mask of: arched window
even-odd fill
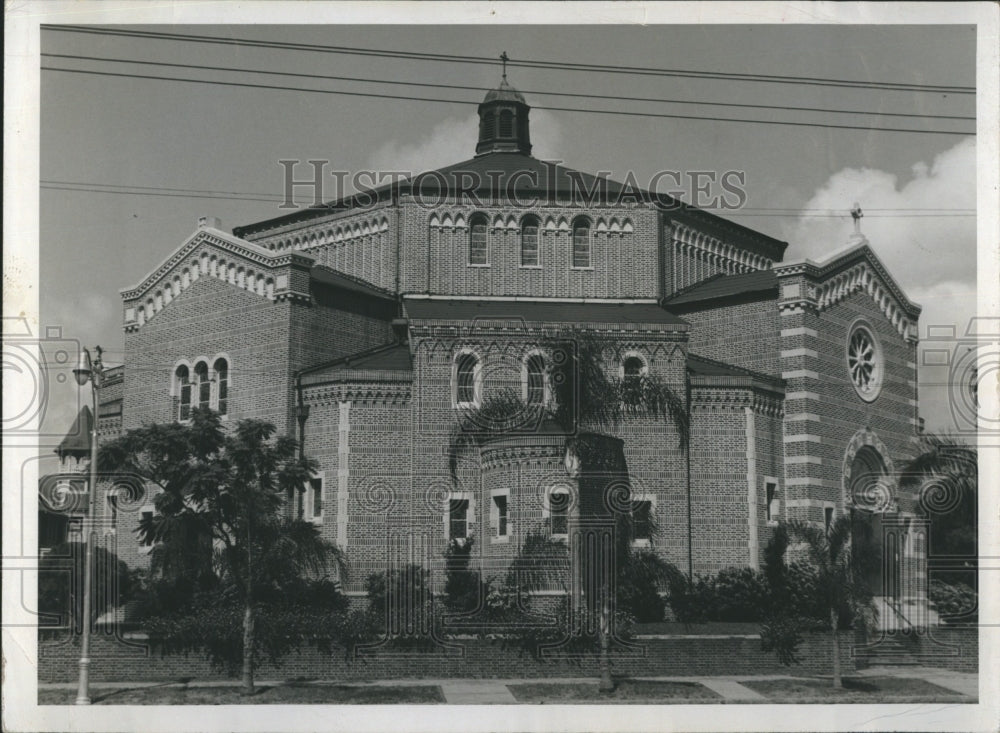
[[[472,405],[476,403],[476,383],[478,368],[478,359],[474,354],[466,352],[459,355],[456,366],[456,381],[455,402],[459,405]]]
[[[521,227],[521,266],[528,267],[537,267],[539,264],[539,242],[538,238],[539,228],[539,222],[536,216],[527,216],[522,220]]]
[[[482,120],[483,130],[482,139],[491,139],[495,137],[496,133],[496,116],[491,112],[487,112],[483,114]]]
[[[213,365],[214,375],[214,379],[216,390],[216,410],[222,415],[227,415],[228,393],[228,364],[225,358],[217,358]]]
[[[508,109],[505,109],[500,112],[499,126],[501,138],[510,138],[514,136],[514,129],[513,122],[514,115],[512,111]]]
[[[204,362],[199,362],[195,367],[195,374],[198,390],[198,407],[202,409],[206,409],[210,407],[211,397],[211,385],[208,372],[208,365]]]
[[[191,401],[191,386],[189,368],[185,365],[181,365],[176,368],[175,376],[179,399],[178,404],[178,408],[177,419],[181,421],[190,419]]]
[[[591,261],[590,222],[584,218],[579,218],[574,222],[573,229],[573,245],[572,266],[575,268],[590,268]]]
[[[525,400],[529,405],[542,405],[545,401],[545,377],[544,360],[541,354],[536,353],[529,356],[526,361]]]
[[[485,215],[481,214],[476,214],[470,219],[469,238],[469,265],[484,265],[488,264],[487,219]]]
[[[639,356],[635,355],[628,355],[623,362],[623,378],[626,380],[637,380],[646,372],[645,364]]]

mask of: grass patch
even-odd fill
[[[360,686],[290,683],[271,686],[258,686],[254,696],[241,696],[237,687],[200,687],[154,686],[138,688],[99,688],[91,691],[92,704],[115,705],[227,705],[252,704],[404,704],[444,703],[445,699],[439,687],[430,685],[398,686]],[[38,692],[38,705],[73,705],[76,696],[75,689],[43,689]]]
[[[518,702],[546,704],[583,703],[600,704],[612,702],[653,703],[675,700],[699,699],[707,701],[721,699],[715,692],[697,683],[684,682],[634,680],[622,680],[617,682],[615,690],[610,693],[600,693],[597,682],[561,683],[531,683],[506,685]]]
[[[922,679],[897,677],[870,677],[858,678],[844,677],[842,690],[833,688],[831,679],[773,679],[740,681],[743,685],[762,694],[776,702],[792,702],[804,699],[818,699],[824,702],[855,702],[876,703],[891,699],[921,700],[947,698],[958,701],[973,701],[959,693],[933,684]]]

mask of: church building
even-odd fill
[[[851,511],[895,538],[875,584],[898,597],[903,558],[920,556],[926,542],[916,529],[913,498],[900,493],[891,478],[917,432],[917,305],[909,300],[858,229],[820,261],[784,259],[786,243],[676,200],[531,157],[529,103],[505,78],[479,105],[478,139],[456,140],[469,159],[364,193],[230,230],[208,217],[138,283],[121,292],[126,357],[104,390],[98,417],[100,435],[111,436],[146,423],[188,420],[193,407],[210,406],[228,422],[258,417],[299,438],[321,468],[289,510],[314,523],[345,552],[351,573],[345,590],[360,595],[366,575],[406,561],[439,568],[450,539],[474,538],[475,559],[487,575],[500,575],[530,532],[567,538],[578,503],[578,479],[565,437],[545,429],[503,433],[473,443],[452,468],[448,447],[463,419],[498,393],[516,394],[526,406],[550,404],[556,348],[580,335],[599,345],[609,379],[655,377],[683,401],[686,422],[633,413],[607,430],[620,440],[627,464],[633,540],[687,571],[705,575],[730,566],[761,567],[765,545],[780,518],[827,524]],[[133,525],[142,514],[117,515],[118,556],[135,567],[148,563],[149,547],[140,545]],[[140,511],[155,511],[149,495]]]

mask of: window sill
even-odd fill
[[[519,269],[532,270],[540,270],[545,269],[540,265],[519,265]]]
[[[491,544],[509,544],[510,535],[504,535],[502,536],[495,536],[491,537]]]
[[[636,539],[632,541],[632,548],[638,548],[645,549],[651,547],[651,543],[650,539],[643,538],[641,539]]]
[[[453,409],[477,409],[482,405],[478,402],[457,402],[453,404]]]
[[[491,266],[489,263],[485,264],[477,264],[469,263],[468,262],[467,267],[472,268],[490,268]]]
[[[568,542],[568,534],[551,534],[550,539],[554,541],[564,542]]]
[[[570,271],[594,271],[595,268],[593,266],[583,267],[570,266]]]

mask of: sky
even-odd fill
[[[107,363],[121,363],[123,345],[120,291],[136,284],[193,233],[199,216],[218,216],[226,229],[281,215],[277,200],[235,200],[215,192],[234,192],[246,199],[279,199],[285,182],[281,160],[327,160],[332,170],[425,170],[473,157],[477,131],[476,107],[486,89],[500,82],[500,66],[426,61],[84,34],[42,29],[42,53],[229,67],[238,71],[212,71],[42,56],[45,67],[444,98],[454,102],[439,103],[41,71],[40,305],[42,326],[61,326],[63,338],[104,346]],[[909,297],[923,306],[921,337],[929,324],[953,325],[961,334],[976,307],[976,149],[974,135],[829,128],[536,110],[531,112],[533,155],[585,171],[648,182],[656,173],[741,172],[748,200],[740,210],[715,212],[790,243],[785,258],[825,259],[848,243],[854,201],[865,211],[861,230]],[[975,29],[970,26],[528,26],[173,26],[141,26],[148,30],[272,41],[494,57],[505,51],[512,59],[970,87],[975,85]],[[976,115],[974,95],[512,67],[507,76],[532,105],[738,118],[966,132],[975,122],[930,117]],[[531,94],[540,91],[914,114],[917,118],[586,99]],[[933,384],[940,375],[921,368],[921,411],[931,429],[952,429],[947,390]],[[52,384],[44,425],[54,432],[70,425],[79,400],[71,383]],[[251,74],[248,69],[470,86],[473,91]],[[339,194],[331,176],[327,200]]]

